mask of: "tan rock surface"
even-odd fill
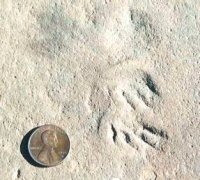
[[[112,180],[142,180],[169,179],[192,180],[200,179],[200,113],[200,15],[200,0],[146,0],[142,1],[134,0],[57,0],[40,0],[36,1],[24,0],[0,0],[0,113],[0,145],[1,149],[0,158],[0,179],[49,180],[63,180],[67,179],[80,180],[87,179]],[[66,130],[70,138],[71,148],[69,155],[61,165],[50,168],[41,168],[33,166],[26,161],[20,152],[20,145],[25,134],[33,128],[45,124],[54,124]]]

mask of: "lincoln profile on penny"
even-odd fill
[[[60,164],[61,161],[63,161],[69,152],[70,146],[70,142],[68,137],[64,130],[54,125],[47,124],[42,126],[35,130],[29,139],[29,143],[28,146],[29,152],[34,161],[35,161],[41,165],[46,166],[54,166]]]
[[[41,134],[41,138],[44,146],[43,147],[38,156],[38,160],[39,160],[44,163],[51,164],[53,162],[57,162],[61,159],[60,158],[58,154],[55,149],[56,148],[58,144],[58,140],[56,132],[51,130],[47,130],[45,131]]]

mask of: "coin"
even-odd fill
[[[54,125],[51,125],[47,124],[49,125],[44,125],[35,130],[31,136],[30,137],[28,144],[28,148],[30,155],[34,161],[41,165],[51,167],[49,166],[53,166],[57,165],[63,161],[68,154],[69,152],[70,146],[70,142],[68,136],[65,132],[65,131],[58,127]]]

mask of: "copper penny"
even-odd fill
[[[53,166],[57,165],[63,161],[69,152],[70,146],[70,142],[68,137],[64,130],[54,125],[43,125],[34,131],[32,135],[30,137],[28,144],[28,149],[30,154],[34,161],[35,161],[41,165],[46,166]]]

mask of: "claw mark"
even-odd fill
[[[114,144],[116,142],[117,132],[113,125],[114,124],[111,124],[111,128],[113,132],[113,138]]]
[[[130,143],[131,141],[130,135],[126,132],[123,132],[125,136],[125,139],[126,143]]]
[[[21,170],[19,168],[17,171],[17,178],[20,178],[21,176]]]
[[[143,125],[143,129],[144,129],[152,133],[153,134],[157,135],[163,138],[168,139],[168,135],[166,131],[162,130],[159,130],[152,126],[151,126],[144,124]]]
[[[141,139],[146,143],[152,147],[156,149],[157,149],[157,143],[159,142],[155,141],[152,141],[154,140],[150,138],[147,134],[143,133],[141,135]]]
[[[140,112],[142,113],[146,110],[151,109],[154,98],[156,95],[159,96],[159,93],[155,84],[150,75],[143,71],[137,70],[133,75],[137,76],[130,82],[125,81],[126,84],[122,83],[119,83],[119,87],[116,85],[108,87],[106,92],[99,86],[94,86],[91,93],[90,102],[90,106],[95,117],[97,121],[97,130],[99,131],[102,121],[106,113],[108,113],[108,109],[112,104],[116,109],[119,105],[119,101],[121,101],[130,108],[134,110],[134,111],[130,113],[136,114],[135,118],[140,117]],[[149,146],[157,150],[161,150],[163,144],[168,137],[167,133],[163,130],[156,129],[155,127],[144,124],[137,120],[134,122],[128,123],[124,118],[122,121],[126,121],[123,123],[118,123],[119,127],[113,125],[112,120],[109,124],[109,139],[113,142],[118,146],[127,146],[127,145],[136,150],[143,155],[148,147]],[[127,118],[132,117],[130,114],[126,116]],[[120,96],[120,98],[115,98],[116,95]],[[126,122],[126,125],[124,123]]]
[[[123,97],[127,103],[133,110],[137,110],[139,106],[140,111],[142,107],[144,109],[147,107],[151,108],[153,104],[152,104],[156,96],[159,96],[159,92],[158,92],[156,84],[155,84],[150,75],[145,72],[141,71],[138,71],[139,75],[143,77],[139,78],[136,77],[132,82],[131,82],[126,85],[128,86],[122,86],[119,88],[123,91],[121,93]]]
[[[115,128],[113,124],[111,124],[112,135],[112,139],[114,143],[119,142],[117,141],[122,141],[123,144],[127,144],[138,151],[141,152],[146,149],[145,146],[146,148],[145,144],[157,150],[161,150],[164,140],[168,138],[167,133],[162,130],[159,130],[154,127],[146,126],[145,125],[142,129],[140,125],[139,125],[136,133],[131,131],[131,133],[130,133],[119,128],[119,131]],[[123,137],[122,139],[117,137]]]
[[[146,81],[145,79],[146,83],[146,84],[148,87],[154,94],[159,95],[158,90],[157,92],[157,88],[150,75],[148,73],[146,76]]]
[[[122,134],[123,132],[125,142],[133,148],[137,150],[139,149],[139,146],[135,143],[133,141],[133,137],[131,137],[131,136],[128,132],[122,131]]]
[[[102,115],[100,115],[97,119],[97,132],[99,133],[100,128],[102,120],[106,113],[107,112],[103,112]]]
[[[130,98],[127,93],[126,94],[123,90],[122,94],[128,104],[135,110],[136,108],[134,104],[130,99]]]
[[[143,102],[147,107],[151,107],[150,103],[148,102],[147,98],[138,91],[137,92],[138,97],[143,101]]]
[[[141,133],[139,133],[139,136],[143,142],[144,141],[147,144],[156,149],[160,150],[161,146],[161,142],[165,139],[168,139],[168,136],[166,132],[162,130],[159,130],[154,127],[146,125],[143,125],[143,129]]]

